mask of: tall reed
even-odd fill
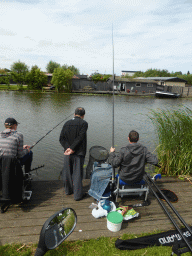
[[[157,148],[157,151],[160,164],[162,167],[162,174],[171,175],[175,176],[176,175],[192,175],[192,111],[188,107],[183,109],[170,111],[164,110],[156,111],[152,111],[150,116],[149,116],[155,126],[156,131],[158,135],[159,140],[159,144]]]

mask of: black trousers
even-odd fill
[[[83,195],[83,187],[82,183],[83,175],[83,168],[85,156],[71,155],[64,155],[64,162],[63,175],[63,179],[65,191],[66,194],[69,195],[73,193],[74,193],[74,199],[77,200],[81,199]]]

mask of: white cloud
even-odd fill
[[[191,55],[191,43],[192,39],[191,30],[191,7],[190,3],[177,0],[161,0],[156,1],[148,0],[128,0],[96,1],[80,0],[62,1],[64,0],[24,1],[0,2],[0,17],[1,21],[0,36],[0,67],[10,68],[11,64],[19,59],[30,66],[36,64],[44,70],[49,60],[53,60],[61,64],[76,65],[82,72],[91,74],[92,70],[98,70],[102,73],[112,73],[112,23],[113,27],[115,52],[115,73],[120,74],[121,70],[125,69],[134,70],[145,70],[148,68],[167,68],[170,72],[180,70],[185,73],[192,68],[190,63]]]

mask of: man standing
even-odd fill
[[[138,132],[132,130],[129,134],[128,138],[129,144],[126,146],[121,148],[118,155],[115,154],[115,148],[111,147],[110,151],[109,160],[112,166],[116,168],[120,166],[119,173],[119,175],[120,179],[129,184],[139,182],[142,180],[145,173],[145,163],[149,163],[154,165],[158,165],[158,160],[156,156],[150,153],[146,147],[139,143],[138,144],[139,136]]]
[[[23,134],[17,131],[17,128],[19,123],[13,118],[7,118],[4,124],[6,129],[4,131],[0,132],[0,156],[11,157],[17,157],[20,161],[21,165],[25,165],[25,173],[29,173],[31,169],[31,166],[33,154],[30,150],[30,146],[26,145],[23,145]]]
[[[74,118],[66,122],[63,127],[60,136],[59,140],[64,149],[64,160],[63,175],[64,185],[65,191],[67,195],[74,193],[74,199],[77,201],[81,200],[85,196],[83,193],[82,178],[83,180],[83,166],[86,153],[87,143],[87,135],[88,123],[84,120],[85,112],[84,108],[78,107],[75,111]]]

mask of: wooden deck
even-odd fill
[[[8,211],[0,215],[0,245],[11,243],[37,243],[39,239],[39,235],[42,227],[47,218],[64,207],[71,207],[77,212],[77,225],[73,233],[68,238],[68,240],[79,240],[95,238],[102,236],[109,237],[118,237],[125,233],[133,233],[137,234],[145,232],[151,232],[155,230],[160,230],[165,231],[173,228],[172,224],[154,197],[150,195],[151,202],[150,206],[134,208],[140,215],[139,217],[123,223],[121,231],[115,233],[108,230],[106,218],[95,219],[91,214],[92,210],[89,207],[94,200],[92,197],[88,197],[82,200],[77,202],[73,200],[73,195],[66,196],[61,181],[32,181],[32,188],[33,192],[31,200],[27,203],[18,205],[12,205],[8,210]],[[169,189],[173,191],[177,194],[179,201],[173,205],[180,214],[190,226],[192,223],[192,186],[190,182],[185,182],[172,178],[164,178],[156,183],[161,188]],[[126,205],[134,203],[139,201],[132,201],[128,198],[124,198],[119,204]],[[84,190],[88,192],[89,184],[89,180],[84,180]]]

